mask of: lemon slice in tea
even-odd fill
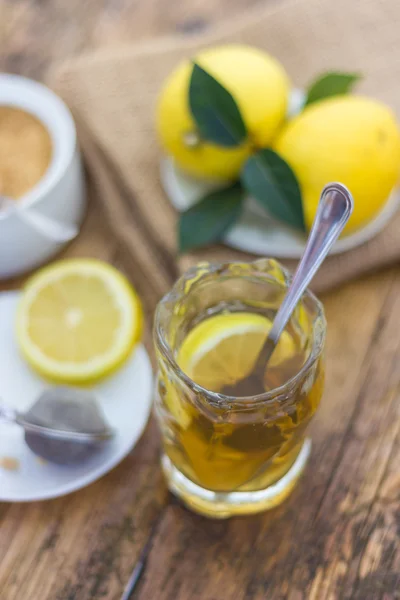
[[[213,391],[218,391],[225,385],[232,384],[245,377],[251,372],[266,337],[272,326],[272,322],[262,315],[243,312],[236,313],[224,313],[213,316],[203,321],[191,330],[183,342],[178,354],[177,361],[182,370],[201,386]],[[269,366],[278,365],[295,354],[296,350],[295,342],[289,333],[284,331],[270,360]]]
[[[68,383],[91,383],[112,372],[122,364],[141,337],[143,319],[141,305],[136,293],[124,276],[108,264],[93,259],[76,259],[60,261],[42,269],[27,281],[17,312],[17,339],[22,352],[29,364],[40,373],[51,380]]]

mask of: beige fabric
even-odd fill
[[[98,52],[66,65],[56,75],[56,89],[63,95],[77,117],[83,149],[99,201],[103,204],[115,233],[125,240],[132,261],[151,277],[151,270],[156,262],[162,266],[167,262],[171,276],[175,253],[175,215],[160,186],[158,173],[160,153],[154,130],[154,111],[158,92],[164,79],[180,59],[195,54],[198,49],[213,44],[235,41],[258,46],[275,55],[284,65],[295,85],[302,86],[310,82],[314,76],[328,69],[360,71],[366,75],[359,90],[388,102],[400,115],[400,5],[398,0],[279,0],[263,8],[196,38],[168,38],[142,45]],[[328,258],[313,287],[318,290],[325,290],[353,277],[395,262],[400,258],[400,213],[384,231],[370,242],[341,256]],[[247,256],[226,248],[216,247],[179,259],[181,269],[199,258],[222,259]],[[167,287],[169,276],[153,285],[156,296]]]

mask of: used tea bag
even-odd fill
[[[94,396],[88,392],[77,389],[65,387],[55,387],[46,391],[41,395],[24,415],[25,421],[52,429],[83,433],[101,433],[109,427]],[[103,445],[98,442],[56,440],[37,433],[25,431],[25,440],[27,444],[34,453],[48,461],[65,465],[74,464],[85,460],[97,451]]]

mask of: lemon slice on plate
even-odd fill
[[[114,371],[122,364],[141,337],[143,319],[140,301],[136,293],[125,277],[114,268],[104,262],[91,259],[62,260],[43,269],[27,281],[17,312],[17,339],[22,353],[30,365],[45,377],[55,381],[69,383],[91,383]]]
[[[200,323],[187,335],[178,353],[177,361],[182,370],[201,386],[213,391],[219,391],[224,385],[232,384],[248,375],[251,371],[265,339],[272,326],[272,322],[262,315],[243,312],[236,313],[224,313],[210,317]],[[288,332],[284,331],[270,361],[270,366],[277,365],[291,357],[296,351],[294,340]]]

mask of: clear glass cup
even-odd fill
[[[236,398],[206,389],[191,379],[177,364],[176,357],[184,338],[201,321],[221,312],[249,312],[263,315],[272,320],[281,302],[290,280],[290,274],[275,260],[262,259],[251,263],[201,264],[185,273],[158,305],[155,316],[154,337],[158,366],[155,407],[161,429],[163,442],[162,467],[170,490],[193,510],[210,517],[220,518],[257,512],[277,506],[289,495],[303,471],[310,453],[311,441],[306,435],[306,429],[320,402],[324,381],[323,354],[326,326],[322,304],[308,290],[296,309],[288,326],[298,345],[302,357],[285,381],[257,396]]]

